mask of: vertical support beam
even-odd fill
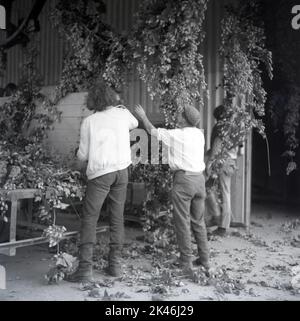
[[[244,218],[247,229],[250,227],[251,205],[251,198],[252,178],[252,131],[251,131],[248,136],[246,144],[245,153],[245,204],[244,214],[245,216]]]
[[[11,202],[10,221],[10,230],[9,241],[11,242],[15,242],[16,240],[16,234],[17,216],[18,204],[18,200],[13,197],[12,196]],[[10,256],[14,256],[16,253],[16,248],[11,247],[9,250],[9,254]]]

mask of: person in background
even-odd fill
[[[78,159],[83,162],[87,162],[86,174],[88,179],[86,193],[84,201],[80,235],[79,262],[77,270],[72,274],[67,277],[67,281],[76,282],[89,282],[93,281],[92,267],[93,247],[96,240],[96,228],[102,206],[106,198],[108,198],[109,220],[110,228],[109,259],[107,271],[111,276],[120,276],[121,272],[120,260],[124,234],[124,223],[123,214],[126,197],[128,180],[128,168],[131,163],[130,136],[129,132],[138,126],[138,120],[122,105],[120,105],[120,97],[114,89],[106,85],[103,80],[95,85],[88,93],[87,102],[87,108],[96,112],[83,120],[81,127],[79,148],[77,154]]]
[[[183,111],[178,113],[176,129],[155,128],[149,120],[143,108],[139,104],[135,108],[135,112],[140,120],[142,121],[147,132],[162,141],[168,148],[169,164],[174,173],[174,177],[172,195],[173,213],[175,228],[180,255],[179,263],[182,269],[186,271],[193,268],[193,264],[202,266],[209,270],[209,251],[207,237],[207,233],[204,218],[204,206],[206,194],[205,189],[205,179],[203,173],[205,169],[204,156],[204,149],[205,141],[203,133],[199,128],[200,120],[200,113],[194,106],[186,105]],[[193,257],[191,241],[191,233],[193,232],[197,244],[198,252],[198,257],[193,263]]]
[[[16,84],[12,83],[9,83],[5,86],[4,91],[4,95],[2,96],[7,97],[9,97],[13,95],[17,90],[18,88]]]
[[[211,189],[213,183],[211,178],[206,182],[207,186],[210,190],[207,197],[206,202],[207,206],[206,207],[207,212],[206,215],[209,221],[209,226],[218,226],[218,228],[211,234],[223,237],[225,236],[229,229],[232,215],[231,206],[231,179],[235,172],[237,164],[236,164],[239,151],[242,146],[235,146],[227,152],[228,157],[222,168],[217,180],[216,184],[220,192],[221,200],[221,204],[218,203],[218,197],[216,189]],[[208,158],[206,164],[206,173],[208,177],[211,177],[211,172],[212,164],[217,154],[220,153],[222,145],[220,121],[230,117],[223,105],[216,107],[213,114],[217,122],[213,128],[211,138],[211,148],[208,152]]]

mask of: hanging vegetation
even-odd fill
[[[300,102],[300,85],[299,81],[300,77],[299,59],[294,54],[300,51],[299,33],[291,28],[290,20],[286,18],[290,15],[293,1],[279,0],[275,3],[270,0],[265,0],[264,5],[268,12],[266,19],[268,28],[268,45],[273,52],[274,68],[274,80],[271,85],[272,94],[269,101],[268,108],[272,122],[272,131],[279,132],[284,136],[285,144],[285,150],[283,154],[287,161],[286,173],[288,175],[297,169],[296,156],[299,151],[299,142]]]
[[[185,104],[193,103],[195,99],[200,101],[200,105],[203,106],[203,94],[200,90],[206,90],[206,86],[203,63],[203,57],[200,51],[200,47],[204,39],[205,35],[203,24],[207,7],[208,0],[191,0],[175,1],[171,0],[163,1],[153,0],[143,1],[140,7],[137,17],[137,21],[133,30],[132,36],[129,41],[131,51],[140,77],[146,84],[151,97],[160,97],[160,105],[165,115],[166,126],[175,127],[175,122],[176,112]]]
[[[43,138],[59,115],[54,107],[60,99],[69,93],[86,90],[102,75],[113,87],[120,88],[124,83],[124,74],[135,67],[139,76],[146,84],[151,97],[157,99],[165,116],[165,123],[168,128],[174,128],[176,124],[176,115],[185,105],[198,101],[201,108],[207,87],[205,80],[201,47],[205,36],[204,23],[208,0],[142,0],[132,32],[127,35],[120,35],[102,21],[101,17],[105,12],[104,1],[68,0],[59,0],[51,16],[52,21],[66,41],[67,47],[61,79],[53,101],[45,99],[42,105],[44,112],[36,113],[36,101],[43,99],[39,93],[41,85],[31,62],[31,76],[24,79],[26,84],[20,87],[9,103],[5,105],[5,112],[1,116],[1,129],[8,138],[2,142],[3,157],[7,158],[7,151],[12,154],[8,158],[10,163],[19,174],[13,179],[4,179],[3,186],[7,188],[35,187],[44,190],[50,186],[56,191],[52,198],[52,209],[60,206],[62,197],[82,197],[80,173],[68,171],[50,157],[42,145]],[[226,92],[225,106],[232,115],[231,121],[222,123],[222,135],[233,139],[223,139],[223,150],[215,162],[215,175],[224,160],[224,152],[232,147],[229,142],[239,143],[244,140],[248,131],[252,128],[257,128],[263,133],[263,124],[253,115],[263,116],[266,93],[262,87],[261,66],[265,66],[271,78],[272,74],[271,54],[265,47],[263,27],[257,21],[258,8],[255,1],[251,0],[245,3],[241,1],[237,7],[228,7],[222,26],[222,43],[220,51],[224,61],[224,78],[223,87]],[[145,230],[154,235],[152,242],[165,247],[173,235],[171,229],[171,206],[168,195],[172,185],[172,176],[168,165],[153,165],[149,164],[135,166],[132,175],[132,181],[145,181],[148,188],[148,195],[144,205]],[[50,227],[47,231],[49,238],[52,234],[52,244],[57,243],[57,235],[61,235],[61,230]],[[34,119],[38,124],[30,138],[24,136],[25,130]],[[246,97],[245,109],[234,103],[233,97]],[[10,148],[6,148],[4,144],[14,144],[23,148],[16,152]],[[49,219],[48,209],[42,209],[41,213],[44,218]],[[12,135],[11,129],[17,130],[17,135]],[[21,144],[21,139],[27,143]]]
[[[26,49],[25,56],[25,60],[23,64],[23,75],[15,92],[4,104],[0,106],[0,128],[1,136],[0,149],[1,179],[0,186],[1,190],[0,217],[7,222],[6,214],[7,210],[6,195],[9,190],[30,188],[41,190],[36,196],[36,201],[40,201],[46,194],[50,188],[53,192],[49,194],[48,207],[41,206],[40,213],[42,218],[52,224],[53,220],[52,214],[55,209],[63,207],[62,201],[63,197],[82,198],[83,189],[81,180],[80,173],[71,170],[63,165],[59,159],[54,157],[46,147],[44,140],[47,136],[47,132],[51,129],[54,123],[59,117],[59,112],[49,103],[47,98],[41,94],[42,82],[36,68],[36,59],[38,54],[35,41],[31,40],[30,44]]]
[[[103,1],[93,0],[94,1],[76,0],[60,0],[51,14],[51,20],[58,31],[65,40],[68,48],[66,52],[63,69],[58,91],[62,97],[71,92],[85,91],[96,81],[98,77],[104,76],[108,82],[116,88],[120,88],[123,83],[124,68],[126,70],[126,64],[123,59],[123,53],[126,52],[125,47],[127,43],[127,39],[114,31],[112,27],[102,21],[102,17],[106,11],[106,7]]]
[[[222,29],[220,53],[224,61],[224,77],[222,86],[225,92],[225,98],[223,103],[229,117],[219,122],[222,142],[222,146],[221,150],[212,163],[212,175],[215,179],[229,156],[227,152],[232,148],[242,145],[251,129],[257,129],[264,137],[264,125],[261,118],[265,115],[265,106],[267,93],[263,87],[262,70],[265,69],[271,80],[273,76],[272,59],[272,54],[266,47],[266,40],[264,32],[264,28],[261,17],[259,0],[249,0],[247,1],[240,1],[234,6],[230,6],[226,7],[225,15],[222,21]]]
[[[202,54],[200,49],[205,36],[203,24],[207,7],[208,0],[189,0],[177,1],[169,0],[165,1],[151,0],[145,0],[141,4],[136,18],[136,22],[128,41],[130,53],[139,76],[145,83],[150,95],[160,107],[165,117],[165,126],[173,129],[176,125],[176,118],[178,111],[182,110],[184,105],[193,103],[197,100],[203,108],[203,96],[206,92],[206,87]],[[131,179],[135,181],[145,181],[148,192],[147,199],[144,204],[144,229],[146,233],[146,239],[158,247],[164,247],[171,243],[175,236],[173,232],[171,219],[172,215],[172,206],[168,196],[172,186],[172,174],[168,165],[153,165],[149,164],[137,164],[133,171]]]

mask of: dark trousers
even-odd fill
[[[88,181],[83,210],[83,215],[81,225],[81,246],[89,244],[94,244],[96,241],[96,228],[102,206],[107,196],[108,198],[108,203],[110,227],[110,248],[119,248],[123,245],[124,231],[124,219],[123,215],[126,198],[128,179],[128,169],[122,170],[110,173],[104,175]]]
[[[199,257],[203,262],[207,262],[209,258],[209,252],[206,227],[204,217],[206,192],[205,191],[205,180],[203,174],[189,175],[182,171],[177,171],[174,176],[174,184],[172,192],[173,211],[174,215],[174,221],[178,245],[181,256],[184,259],[190,259],[192,256],[191,237],[191,233],[193,233],[197,244]]]

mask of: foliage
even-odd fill
[[[197,100],[203,106],[203,93],[206,89],[203,62],[203,57],[201,53],[201,45],[205,36],[203,29],[203,24],[208,1],[204,0],[165,1],[147,0],[141,3],[136,18],[136,22],[128,40],[128,48],[134,64],[140,77],[146,84],[150,96],[160,100],[160,107],[164,113],[166,126],[170,128],[176,127],[177,114],[186,104],[190,104]],[[174,232],[171,220],[172,207],[169,195],[172,185],[172,174],[168,165],[139,164],[134,168],[131,181],[145,181],[148,193],[147,199],[144,204],[144,229],[147,240],[158,247],[164,247],[174,240]]]
[[[59,33],[64,37],[67,42],[69,49],[65,60],[58,92],[60,92],[62,97],[69,92],[85,91],[100,76],[105,76],[108,82],[118,88],[120,87],[123,81],[122,77],[126,66],[122,58],[123,54],[127,51],[123,48],[126,44],[126,38],[118,34],[108,25],[101,20],[101,16],[106,12],[106,7],[103,1],[95,0],[91,1],[79,0],[60,0],[51,14],[51,19],[54,26],[58,28]],[[114,58],[110,58],[113,53]]]
[[[6,201],[7,191],[17,189],[38,189],[39,191],[35,196],[35,201],[40,204],[39,209],[40,222],[51,225],[44,232],[44,236],[49,239],[50,247],[57,246],[66,231],[65,227],[55,225],[56,209],[64,209],[69,205],[62,202],[66,199],[83,199],[84,183],[80,172],[74,171],[63,165],[61,160],[50,153],[46,146],[45,141],[48,131],[52,129],[54,122],[58,120],[60,115],[56,108],[55,103],[41,94],[42,80],[36,68],[36,61],[38,54],[35,39],[32,39],[25,52],[25,61],[23,65],[23,74],[17,89],[11,98],[0,107],[0,131],[2,139],[0,143],[0,180],[0,218],[7,222],[6,213],[8,209]],[[62,278],[67,268],[59,263],[66,254],[58,251],[56,267],[47,274],[49,283],[56,282]],[[60,96],[60,92],[56,91],[56,98]]]
[[[0,217],[6,221],[6,213],[8,209],[5,199],[8,190],[29,188],[34,189],[40,189],[40,194],[35,197],[36,202],[48,199],[47,206],[40,206],[42,218],[46,217],[51,220],[51,216],[55,208],[60,208],[64,207],[62,200],[65,198],[82,198],[83,192],[83,186],[80,172],[73,171],[63,165],[58,157],[54,157],[46,147],[45,140],[48,131],[52,129],[54,122],[59,119],[59,113],[49,100],[41,94],[41,90],[42,82],[36,68],[36,62],[37,54],[36,43],[33,38],[26,50],[25,55],[25,61],[23,65],[23,75],[17,90],[10,99],[1,106],[0,121],[0,130],[2,139],[0,145],[1,179],[0,185],[2,190],[1,195],[1,212]]]
[[[145,233],[145,240],[150,243],[158,247],[163,248],[173,241],[175,236],[174,233],[172,221],[172,205],[170,201],[170,193],[172,186],[172,174],[168,165],[137,164],[131,176],[131,181],[136,182],[144,182],[146,186],[147,194],[146,200],[144,202],[142,212],[143,229]]]
[[[228,151],[233,148],[243,144],[250,130],[254,127],[264,136],[264,127],[261,117],[265,115],[266,92],[263,87],[262,74],[263,66],[267,72],[269,77],[272,78],[272,53],[266,49],[264,30],[262,22],[259,1],[255,0],[249,0],[247,1],[239,1],[237,6],[230,6],[226,7],[226,11],[222,23],[222,29],[220,54],[224,61],[224,77],[222,86],[226,94],[223,104],[225,106],[228,117],[218,122],[222,141],[222,147],[220,152],[212,163],[212,176],[216,178],[228,157]]]
[[[44,236],[48,238],[49,238],[49,246],[52,247],[57,246],[60,241],[63,237],[65,232],[66,232],[66,228],[63,226],[58,226],[53,224],[46,229],[44,231]]]
[[[272,91],[272,95],[268,105],[272,122],[272,129],[283,134],[285,138],[285,151],[282,155],[287,159],[288,163],[286,171],[288,175],[297,168],[295,157],[299,147],[298,141],[299,137],[300,103],[300,99],[299,94],[300,90],[299,83],[300,75],[299,60],[296,54],[300,49],[299,33],[291,28],[290,20],[286,17],[290,15],[291,9],[294,5],[293,1],[289,0],[279,0],[274,3],[269,0],[265,0],[264,4],[267,10],[266,23],[268,27],[268,45],[271,49],[273,53],[274,67],[274,80],[271,85],[270,91]]]
[[[74,263],[76,262],[76,258],[71,255],[67,253],[66,253],[61,252],[54,256],[55,264],[55,266],[51,268],[49,272],[47,273],[45,277],[48,282],[48,284],[55,284],[59,282],[64,279],[65,275],[69,274],[69,273],[73,272],[74,268]]]
[[[166,117],[166,125],[174,128],[176,121],[176,111],[186,103],[190,103],[195,99],[203,100],[199,89],[206,89],[200,46],[204,38],[203,25],[207,4],[207,0],[186,0],[181,2],[170,0],[164,2],[160,1],[146,0],[141,4],[137,16],[137,20],[130,35],[119,35],[110,27],[102,22],[100,18],[105,11],[105,7],[102,1],[59,1],[52,15],[52,20],[67,40],[71,49],[69,54],[66,58],[60,84],[61,92],[82,90],[102,75],[112,86],[119,87],[123,84],[125,71],[131,70],[135,66],[142,80],[146,82],[151,96],[161,97],[161,105]],[[168,200],[169,185],[172,179],[168,166],[136,165],[131,180],[145,180],[148,187],[148,197],[144,209],[146,230],[164,230],[164,225],[170,225],[170,211],[171,207]],[[157,208],[168,213],[164,218],[157,219]],[[156,239],[165,237],[162,232],[157,234]],[[160,227],[161,220],[166,220]]]
[[[278,129],[282,129],[283,133],[285,137],[285,142],[286,150],[282,155],[287,158],[289,162],[286,171],[287,175],[297,169],[297,165],[294,160],[299,144],[298,131],[300,119],[300,87],[295,85],[296,86],[285,87],[280,90],[275,91],[272,95],[270,102],[271,109],[270,112],[273,122],[273,126]]]
[[[203,28],[203,24],[207,7],[207,0],[187,0],[179,1],[169,0],[165,1],[151,0],[147,0],[142,2],[137,15],[137,21],[134,27],[133,32],[129,40],[130,49],[139,74],[141,78],[146,84],[151,97],[159,97],[161,101],[161,107],[164,113],[167,126],[175,127],[176,123],[176,112],[186,104],[190,104],[196,99],[203,103],[203,98],[200,92],[200,88],[206,90],[203,62],[203,57],[200,51],[200,47],[205,35]]]

